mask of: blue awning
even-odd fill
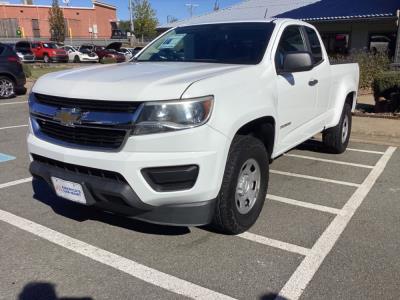
[[[400,0],[349,0],[321,0],[321,1],[276,15],[275,17],[301,19],[306,21],[329,20],[344,20],[353,19],[376,18],[380,18],[395,17],[398,9],[400,9]]]

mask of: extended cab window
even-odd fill
[[[276,68],[279,70],[283,68],[283,62],[285,54],[289,53],[298,52],[302,52],[307,51],[306,45],[301,32],[301,27],[297,26],[288,26],[283,32],[276,52],[275,59]]]
[[[261,22],[254,22],[250,23],[241,23],[215,24],[191,26],[180,27],[172,30],[154,42],[136,59],[139,61],[170,61],[193,62],[225,63],[236,64],[257,64],[261,61],[263,57],[272,32],[275,25],[273,23]]]
[[[323,60],[322,51],[321,45],[317,34],[314,29],[307,27],[305,27],[306,34],[307,34],[310,46],[311,50],[310,48],[313,58],[314,64],[317,64]]]

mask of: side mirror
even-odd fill
[[[307,71],[311,70],[313,67],[313,60],[311,54],[308,52],[296,52],[292,53],[289,53],[285,54],[283,62],[283,67],[282,71],[286,73],[300,72]]]

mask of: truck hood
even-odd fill
[[[247,68],[249,66],[203,63],[177,62],[130,62],[126,63],[75,69],[47,74],[39,79],[34,86],[32,92],[64,97],[86,99],[129,101],[147,101],[158,100],[179,99],[186,89],[194,82],[243,68]]]

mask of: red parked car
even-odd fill
[[[31,49],[34,54],[36,58],[36,60],[42,60],[46,63],[53,62],[64,62],[64,63],[68,62],[68,56],[67,52],[63,49],[59,48],[54,42],[31,42]]]

